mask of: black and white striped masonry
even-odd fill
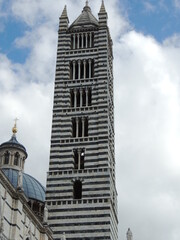
[[[47,178],[47,185],[46,200],[49,211],[48,222],[53,231],[53,236],[55,240],[60,240],[65,232],[66,240],[118,240],[117,198],[117,194],[115,182],[115,164],[114,141],[114,111],[113,88],[113,63],[112,42],[107,24],[107,14],[103,0],[97,20],[93,15],[87,1],[80,16],[69,26],[66,5],[61,16],[58,35],[58,42],[54,97],[51,144],[49,171]]]

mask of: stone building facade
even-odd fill
[[[53,231],[53,236],[55,240],[59,240],[65,231],[67,240],[77,240],[81,239],[94,240],[118,240],[117,197],[115,174],[114,135],[114,111],[113,88],[113,63],[112,42],[107,22],[108,17],[103,0],[97,20],[93,15],[87,1],[80,16],[70,25],[68,18],[66,7],[61,15],[59,29],[54,97],[50,160],[47,184],[46,200],[49,211],[49,215],[48,222]]]

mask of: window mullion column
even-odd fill
[[[78,60],[78,79],[80,79],[81,71],[81,60]]]
[[[79,47],[79,42],[81,41],[79,41],[80,39],[79,40],[80,36],[81,35],[77,34],[77,49],[79,49],[80,45]]]
[[[73,60],[73,81],[75,78],[76,66],[75,67],[76,63],[75,60],[74,62]]]
[[[79,120],[80,119],[76,118],[76,135],[77,139],[79,135]]]
[[[74,106],[76,109],[77,105],[77,90],[75,88],[74,93]]]
[[[89,60],[89,78],[91,78],[91,74],[92,70],[91,68],[92,68],[91,64],[92,62],[90,58]]]
[[[82,168],[81,167],[81,149],[78,149],[78,169]]]
[[[73,34],[73,49],[75,49],[75,46],[76,36],[77,35]]]
[[[86,106],[88,106],[88,92],[89,92],[87,87],[86,90]]]
[[[84,133],[85,127],[85,118],[83,116],[82,121],[82,137],[84,137],[85,133],[84,135],[85,131]]]
[[[83,89],[81,87],[80,92],[80,107],[82,107],[82,95]]]
[[[84,80],[86,77],[86,60],[83,61],[84,65]]]

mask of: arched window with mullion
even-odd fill
[[[4,164],[8,165],[9,163],[10,157],[10,153],[7,151],[4,156]]]

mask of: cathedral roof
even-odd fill
[[[41,202],[45,202],[45,189],[42,185],[41,183],[31,176],[25,173],[21,173],[23,174],[23,190],[27,198],[28,197],[30,199],[36,200]],[[15,189],[18,185],[18,181],[19,171],[14,169],[6,168],[1,170],[3,171],[3,172]]]
[[[70,27],[71,28],[86,26],[98,26],[98,21],[93,15],[91,11],[91,9],[88,5],[88,2],[86,2],[86,6],[84,7],[82,12],[78,18],[74,21]]]

